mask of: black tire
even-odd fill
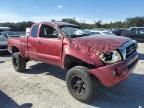
[[[17,53],[13,53],[12,58],[12,62],[14,69],[18,72],[24,72],[26,68],[26,62],[22,57],[19,52],[15,52]]]
[[[93,80],[88,71],[88,68],[80,66],[75,66],[77,67],[74,67],[68,71],[66,78],[66,81],[68,90],[73,97],[78,100],[82,102],[85,102],[86,103],[92,100],[95,96],[95,86],[93,82]]]

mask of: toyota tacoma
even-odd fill
[[[25,72],[26,67],[26,63],[31,60],[39,61],[42,62],[58,66],[66,70],[67,70],[66,78],[66,82],[68,90],[73,97],[82,102],[87,102],[93,99],[98,88],[97,84],[99,83],[107,87],[110,87],[115,85],[128,78],[128,77],[135,67],[138,60],[137,47],[137,43],[136,41],[126,37],[121,37],[110,35],[91,35],[85,32],[80,27],[76,25],[63,22],[43,22],[41,23],[36,23],[32,25],[30,32],[28,36],[22,36],[19,38],[10,38],[8,41],[8,49],[12,54],[12,62],[15,70],[19,72]]]

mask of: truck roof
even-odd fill
[[[79,27],[77,25],[68,23],[66,22],[57,21],[53,22],[42,22],[38,24],[50,24],[56,26],[75,26]]]

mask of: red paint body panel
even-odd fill
[[[95,76],[100,80],[102,84],[108,87],[112,86],[122,81],[123,80],[127,79],[130,74],[131,73],[132,73],[135,66],[138,60],[138,55],[136,52],[135,54],[130,57],[130,58],[125,61],[114,64],[101,67],[94,69],[89,70],[91,74],[92,73]],[[118,74],[117,76],[113,76],[113,71],[117,72]]]
[[[112,36],[108,36],[98,35],[94,36],[96,35],[92,35],[90,36],[80,37],[75,39],[75,43],[78,43],[75,45],[79,45],[78,44],[84,47],[86,47],[86,45],[89,49],[89,51],[93,52],[97,52],[97,51],[105,53],[108,52],[112,51],[118,48],[128,41],[129,41],[129,38],[124,37]]]
[[[27,59],[37,60],[43,62],[59,66],[63,68],[64,68],[64,61],[66,56],[69,55],[79,59],[84,62],[92,65],[96,67],[97,68],[89,70],[89,72],[98,78],[104,85],[109,87],[110,86],[114,85],[127,78],[129,74],[132,69],[128,70],[128,66],[138,59],[137,54],[134,55],[130,57],[126,60],[121,62],[109,65],[104,65],[100,59],[99,54],[110,52],[118,48],[131,39],[125,37],[107,36],[97,36],[99,35],[93,36],[87,36],[75,38],[68,38],[64,32],[59,30],[58,26],[64,25],[68,25],[72,26],[71,24],[63,23],[58,22],[58,23],[52,22],[47,23],[39,23],[38,37],[34,38],[30,36],[31,37],[22,37],[18,39],[9,39],[8,42],[8,47],[10,52],[12,51],[12,47],[14,47],[18,48],[22,56]],[[54,27],[61,34],[59,38],[43,38],[39,37],[40,30],[41,24],[45,24]],[[122,75],[116,77],[112,77],[112,73],[114,70],[121,74]],[[132,68],[134,67],[133,65]]]
[[[28,48],[27,46],[27,53],[26,57],[30,58],[34,60],[35,60],[39,59],[37,55],[37,45],[38,39],[36,38],[28,37],[28,38],[27,42],[28,40],[27,44]]]
[[[60,39],[51,39],[39,38],[38,41],[39,42],[41,43],[37,45],[37,57],[43,62],[49,63],[50,64],[57,65],[61,66],[61,61],[62,47],[62,40]]]

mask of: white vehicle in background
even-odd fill
[[[9,31],[10,33],[11,28],[9,27],[0,27],[0,35],[1,35],[7,38],[8,36]]]
[[[0,32],[6,31],[10,31],[12,29],[9,27],[0,27]]]
[[[1,34],[1,33],[6,31],[10,31],[12,29],[9,27],[0,27],[0,36]]]
[[[92,30],[90,31],[92,35],[98,34],[103,35],[115,35],[111,32],[113,31],[105,30],[100,30],[102,31],[98,30]]]
[[[83,30],[88,34],[95,35],[116,35],[112,33],[112,30],[104,29],[87,29]]]

